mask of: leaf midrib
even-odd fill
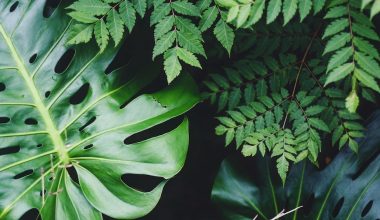
[[[54,149],[58,152],[60,158],[65,164],[69,162],[69,158],[63,141],[50,115],[49,110],[45,106],[38,91],[34,82],[31,75],[26,68],[13,43],[11,39],[6,32],[1,23],[0,24],[0,33],[9,49],[12,57],[16,63],[16,65],[18,72],[24,80],[33,98],[35,106],[39,112],[46,126],[46,130],[48,134],[54,145]]]

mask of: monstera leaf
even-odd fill
[[[284,209],[288,211],[301,206],[298,210],[283,217],[282,219],[303,219],[307,220],[314,219],[322,220],[333,219],[366,219],[371,220],[380,219],[380,112],[377,112],[372,118],[365,138],[359,140],[359,151],[358,155],[348,151],[341,151],[326,168],[319,171],[312,165],[304,163],[296,165],[292,170],[284,188],[276,175],[272,175],[271,169],[267,162],[258,160],[242,163],[242,159],[234,161],[228,159],[223,162],[216,178],[212,192],[212,199],[225,219],[242,220],[252,220],[257,214],[259,219],[269,219],[275,216]]]
[[[109,73],[106,70],[115,56],[118,48],[110,48],[99,54],[95,43],[81,47],[68,48],[65,43],[68,36],[68,31],[74,23],[65,14],[63,9],[67,5],[62,5],[55,9],[46,7],[45,0],[22,1],[2,0],[0,4],[0,219],[19,220],[29,209],[38,210],[43,220],[61,219],[66,220],[89,219],[101,219],[103,213],[114,218],[125,219],[137,218],[146,214],[157,204],[166,181],[178,173],[184,164],[188,145],[188,123],[186,119],[175,129],[159,136],[129,144],[126,138],[184,113],[197,103],[198,97],[194,84],[190,77],[184,76],[164,90],[151,94],[137,95],[141,90],[154,79],[161,68],[147,63],[149,58],[139,65],[120,68]],[[141,191],[130,185],[125,174],[154,176],[164,179],[151,190]],[[139,66],[145,67],[139,70]]]

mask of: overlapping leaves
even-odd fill
[[[64,13],[65,3],[55,10],[47,20],[43,15],[45,1],[0,1],[0,86],[0,122],[0,219],[18,219],[31,209],[37,209],[43,219],[102,219],[101,212],[116,219],[131,219],[141,217],[151,211],[157,203],[167,179],[173,177],[184,165],[188,144],[188,125],[186,119],[175,129],[159,136],[134,143],[128,142],[126,138],[164,122],[189,110],[198,100],[194,85],[191,79],[184,75],[169,87],[161,91],[150,94],[139,95],[140,91],[157,76],[160,69],[143,59],[138,63],[104,73],[116,54],[118,48],[108,47],[101,54],[95,43],[69,48],[65,43],[70,37],[69,30],[73,23]],[[132,187],[125,174],[143,175],[160,177],[164,179],[151,190],[145,191]],[[94,12],[99,13],[106,10],[97,8]]]
[[[255,156],[259,151],[262,156],[269,154],[276,159],[278,172],[284,182],[291,162],[297,163],[307,158],[313,163],[317,162],[318,156],[322,149],[322,136],[332,133],[332,145],[339,145],[340,148],[347,143],[352,150],[358,152],[358,146],[354,138],[362,136],[363,127],[360,123],[360,116],[347,111],[344,104],[345,91],[337,88],[325,88],[323,85],[326,79],[325,73],[326,69],[325,61],[317,59],[307,61],[303,59],[300,66],[296,55],[286,55],[280,54],[278,60],[264,55],[263,62],[258,62],[259,55],[257,54],[236,62],[235,68],[226,68],[225,74],[214,74],[204,83],[212,91],[206,95],[213,103],[217,103],[218,111],[227,110],[222,116],[217,118],[221,124],[216,127],[216,135],[225,135],[226,146],[231,144],[235,139],[236,147],[246,156]],[[314,50],[318,53],[323,46],[315,42]],[[252,48],[253,52],[257,52],[256,48]],[[307,48],[312,47],[311,42]]]
[[[249,0],[215,0],[221,6],[228,9],[227,21],[234,23],[238,27],[249,27],[253,25],[259,21],[264,15],[266,12],[266,23],[269,24],[276,20],[276,19],[282,12],[283,16],[284,25],[286,25],[296,14],[298,11],[300,17],[300,21],[303,21],[311,12],[313,8],[315,14],[322,10],[325,4],[325,0],[318,1],[306,0],[255,0],[257,1]]]
[[[350,95],[346,98],[346,106],[350,112],[355,112],[359,104],[358,85],[369,88],[376,92],[380,93],[380,88],[376,80],[380,78],[379,72],[380,68],[378,63],[379,57],[378,51],[370,41],[380,41],[379,35],[374,30],[374,26],[370,20],[363,14],[359,12],[359,6],[357,1],[344,1],[331,7],[325,16],[326,19],[332,19],[331,23],[327,27],[322,38],[329,39],[323,54],[333,53],[327,66],[327,72],[328,76],[326,80],[325,85],[344,79],[348,79],[352,81],[352,87]]]
[[[147,4],[146,0],[78,0],[68,7],[66,8],[71,11],[67,14],[80,23],[73,26],[67,43],[70,45],[89,42],[94,35],[101,52],[102,52],[107,48],[110,38],[112,38],[116,46],[120,43],[124,36],[125,26],[129,32],[131,32],[136,22],[136,13],[143,17],[147,9]]]
[[[257,158],[253,160],[245,161],[240,158],[229,158],[222,163],[218,174],[215,180],[212,192],[212,200],[224,219],[251,220],[257,215],[257,219],[270,219],[283,209],[287,211],[299,207],[298,210],[287,215],[282,219],[377,219],[380,215],[379,199],[380,181],[380,159],[378,147],[380,143],[379,133],[380,127],[379,112],[376,112],[369,125],[365,137],[359,140],[360,149],[358,154],[347,151],[340,152],[325,168],[318,170],[312,165],[306,162],[298,164],[291,169],[287,183],[283,187],[276,175],[273,175],[269,160],[262,158]]]
[[[151,16],[150,23],[155,26],[154,34],[155,44],[153,52],[153,59],[159,55],[164,54],[164,68],[167,76],[167,80],[169,83],[181,73],[182,68],[181,61],[195,67],[202,68],[196,55],[206,56],[202,43],[203,41],[201,33],[190,18],[196,17],[200,17],[200,11],[198,7],[192,3],[186,0],[179,1],[172,1],[168,2],[162,1],[153,1],[154,10]]]

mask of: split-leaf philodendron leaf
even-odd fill
[[[372,117],[365,137],[359,140],[359,150],[358,154],[346,150],[339,153],[328,166],[319,172],[313,164],[301,163],[293,167],[284,188],[278,177],[272,173],[267,160],[247,161],[247,164],[242,164],[241,157],[236,164],[231,158],[224,161],[216,178],[212,192],[212,200],[221,212],[223,219],[236,220],[251,220],[257,215],[257,219],[271,219],[284,209],[288,211],[301,206],[297,211],[289,214],[280,219],[325,220],[329,219],[344,220],[374,220],[380,218],[380,135],[380,113],[379,111]]]
[[[184,163],[188,145],[188,123],[186,119],[175,129],[165,134],[132,144],[124,144],[124,140],[132,135],[162,123],[185,112],[197,103],[198,95],[191,79],[186,74],[164,90],[151,94],[137,95],[141,90],[155,78],[160,67],[144,64],[117,69],[108,74],[104,73],[116,54],[118,48],[110,47],[100,54],[95,43],[68,48],[65,43],[68,37],[68,30],[74,23],[65,15],[64,8],[68,5],[61,5],[52,12],[44,8],[46,0],[21,1],[3,0],[0,3],[0,219],[16,220],[32,209],[38,209],[43,220],[53,220],[102,219],[101,213],[120,219],[131,219],[140,217],[151,211],[157,203],[165,184],[165,180],[148,192],[140,191],[128,185],[128,181],[121,178],[124,174],[139,174],[169,179],[179,172]]]

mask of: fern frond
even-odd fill
[[[199,8],[188,0],[179,0],[177,1],[171,1],[167,2],[165,1],[155,2],[151,18],[151,25],[155,26],[154,31],[155,45],[153,51],[153,59],[157,56],[165,53],[164,60],[165,72],[169,83],[177,77],[182,69],[182,66],[180,60],[192,66],[202,68],[199,61],[195,54],[206,56],[203,46],[203,40],[201,32],[195,24],[189,18],[201,16],[201,12]]]
[[[256,131],[270,127],[277,124],[278,125],[283,119],[284,113],[283,107],[286,103],[289,98],[289,95],[286,89],[281,89],[281,93],[272,93],[271,96],[261,96],[253,101],[246,105],[240,106],[231,111],[227,111],[227,113],[225,116],[216,118],[222,123],[216,128],[216,133],[221,136],[227,132],[233,133],[231,140],[229,136],[226,140],[226,145],[230,144],[233,138],[235,137],[237,149],[241,146],[247,136],[254,131]]]
[[[224,0],[216,0],[217,4],[224,8],[226,8],[228,12],[227,21],[233,24],[238,28],[242,27],[245,28],[250,27],[258,22],[262,18],[265,11],[266,1],[264,0],[249,0],[245,1],[231,0],[226,1]],[[325,3],[325,0],[311,1],[313,0],[268,0],[266,12],[266,25],[274,22],[281,13],[283,14],[284,26],[295,16],[298,10],[300,17],[301,22],[309,15],[314,3],[314,13],[318,13],[323,7]]]
[[[70,45],[82,43],[87,43],[92,37],[94,35],[101,52],[107,47],[109,39],[109,34],[114,41],[116,46],[120,43],[124,35],[124,25],[130,33],[131,32],[136,22],[136,12],[142,17],[144,16],[147,6],[146,0],[109,0],[105,1],[97,0],[77,0],[67,8],[71,11],[67,14],[78,22],[84,24],[78,25],[74,25],[70,30],[70,40],[66,43]],[[81,26],[81,29],[77,28]]]
[[[363,127],[359,126],[355,129],[351,126],[345,126],[351,124],[361,124],[361,117],[356,113],[352,113],[347,110],[345,105],[345,101],[347,93],[341,89],[337,88],[327,88],[323,87],[322,83],[325,79],[325,75],[326,67],[323,62],[319,61],[313,62],[306,64],[306,71],[311,77],[314,82],[314,85],[311,81],[303,80],[302,82],[314,88],[312,91],[315,96],[320,97],[317,104],[325,108],[322,115],[323,115],[322,119],[327,125],[332,134],[332,145],[338,145],[340,149],[348,142],[353,143],[348,147],[356,146],[355,139],[363,136]],[[355,148],[351,148],[352,150],[357,151]],[[309,110],[307,108],[306,112]]]
[[[375,79],[380,77],[379,71],[380,67],[377,61],[379,53],[369,41],[379,41],[380,39],[376,32],[374,31],[372,22],[364,15],[359,12],[357,2],[351,0],[339,2],[329,9],[325,17],[333,20],[327,27],[323,37],[329,39],[325,49],[324,54],[333,53],[329,62],[327,70],[328,77],[325,82],[325,85],[350,77],[352,82],[352,86],[350,94],[346,99],[346,106],[349,111],[355,112],[359,102],[358,93],[358,85],[369,88],[376,92],[380,92],[380,88]]]
[[[249,103],[254,100],[255,97],[266,96],[270,87],[272,91],[279,92],[281,87],[286,85],[291,77],[294,68],[297,61],[295,56],[290,54],[280,54],[281,62],[279,63],[270,57],[266,57],[261,61],[250,62],[250,57],[246,60],[239,61],[231,68],[225,68],[225,74],[210,74],[211,79],[203,82],[210,91],[204,94],[205,98],[210,98],[211,103],[217,103],[218,111],[221,111],[225,109],[232,109],[240,104]]]

